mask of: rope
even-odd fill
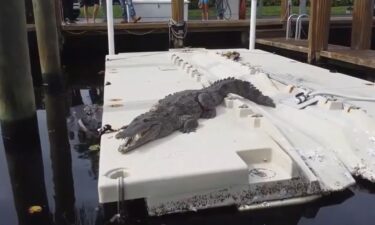
[[[171,19],[170,19],[168,24],[169,28],[169,41],[171,44],[171,41],[176,40],[183,40],[186,38],[188,31],[188,27],[186,22],[178,23],[175,20]]]
[[[118,191],[117,212],[110,220],[111,223],[117,221],[118,224],[123,224],[125,223],[124,206],[125,197],[124,190],[123,178],[121,175],[118,179],[118,183],[117,187]]]

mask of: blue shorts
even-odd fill
[[[209,0],[200,0],[200,3],[203,4],[208,4]]]

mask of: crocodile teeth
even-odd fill
[[[142,136],[141,134],[136,134],[134,138],[134,142],[135,141],[139,140]]]
[[[125,143],[124,144],[126,147],[130,145],[132,141],[133,138],[129,137],[126,137],[124,140]]]

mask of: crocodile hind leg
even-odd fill
[[[205,93],[202,93],[198,95],[198,99],[199,103],[202,108],[201,118],[207,118],[205,119],[214,118],[216,115],[216,110],[215,105],[216,107],[215,100],[209,94]]]
[[[183,133],[187,133],[194,132],[198,126],[198,122],[197,119],[189,115],[186,115],[181,118],[181,120],[182,126],[180,130]]]

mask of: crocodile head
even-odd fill
[[[125,153],[130,151],[150,141],[157,139],[159,135],[162,128],[162,123],[156,117],[151,114],[146,113],[139,116],[134,119],[129,125],[124,127],[120,132],[116,134],[116,138],[121,140],[124,142],[120,146],[118,150],[120,152]]]

